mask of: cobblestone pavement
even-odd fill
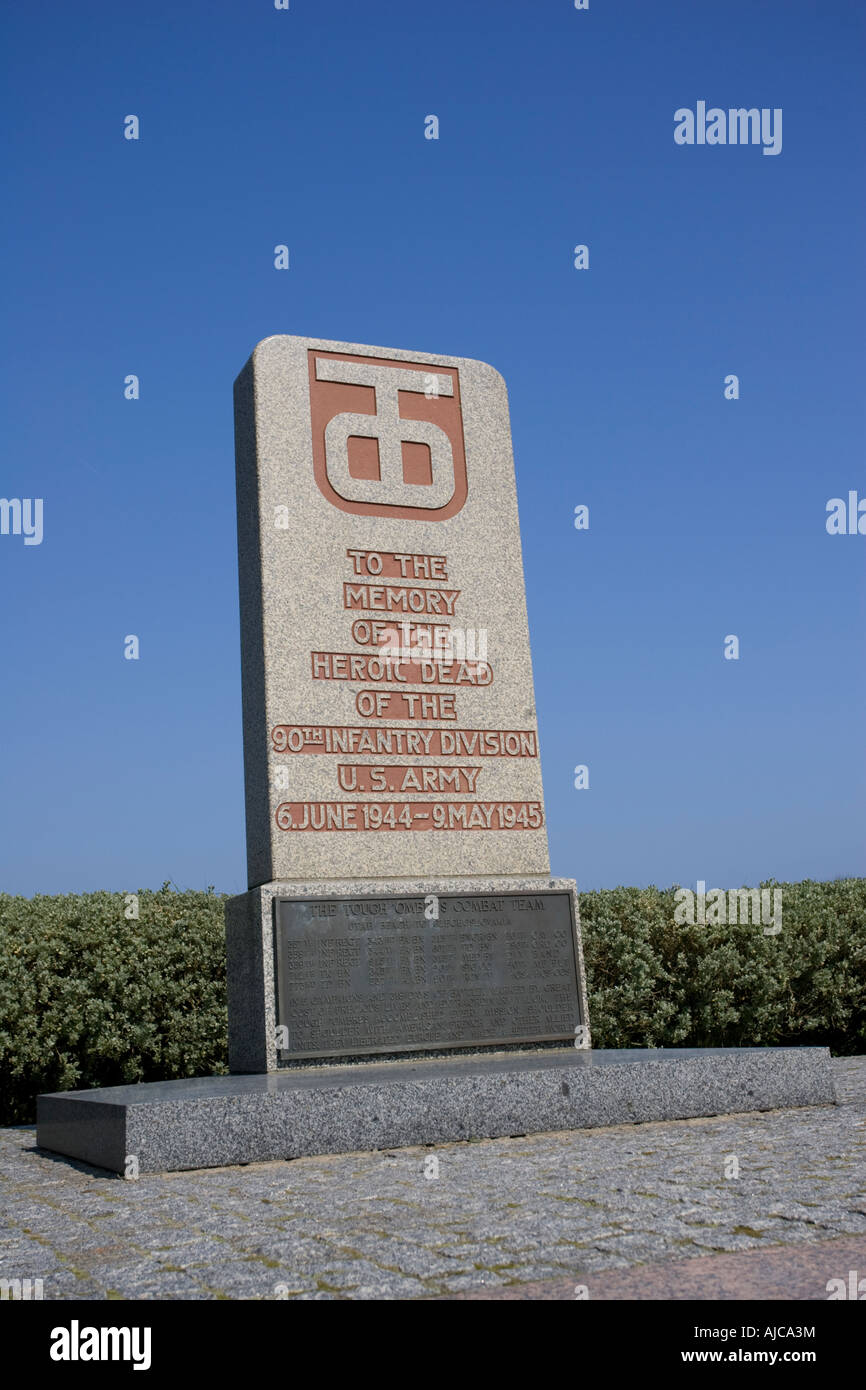
[[[866,1056],[832,1062],[840,1106],[779,1111],[280,1162],[143,1177],[134,1182],[37,1150],[31,1127],[0,1130],[0,1278],[43,1278],[45,1299],[275,1299],[418,1299],[583,1275],[639,1264],[866,1234]]]
[[[578,1281],[574,1274],[551,1280],[522,1282],[437,1296],[441,1300],[576,1301],[679,1301],[769,1300],[780,1301],[866,1299],[866,1256],[866,1235],[795,1241],[791,1244],[716,1253],[581,1273]]]

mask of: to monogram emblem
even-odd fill
[[[339,509],[364,515],[391,516],[423,520],[444,520],[460,511],[467,498],[467,477],[457,368],[309,350],[314,470],[319,489]]]

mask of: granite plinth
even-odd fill
[[[586,1051],[562,1049],[305,1067],[271,1074],[211,1077],[43,1095],[37,1099],[37,1142],[40,1147],[117,1172],[160,1172],[515,1135],[836,1103],[827,1047],[804,1048],[688,1049]]]

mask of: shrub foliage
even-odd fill
[[[173,892],[167,884],[159,891],[140,891],[138,920],[126,920],[124,894],[103,892],[81,895],[18,897],[0,895],[0,1123],[30,1123],[37,1093],[217,1073],[227,1071],[225,964],[223,898],[213,892]]]
[[[125,918],[125,895],[105,892],[26,899],[0,894],[0,1124],[32,1123],[37,1093],[226,1072],[224,897],[213,892],[175,892],[166,884],[161,890],[140,892],[138,919]],[[593,1046],[605,1048],[827,1044],[836,1054],[866,1053],[866,878],[763,886],[782,890],[782,932],[766,937],[760,925],[680,926],[674,922],[674,890],[620,888],[580,894]]]
[[[766,936],[760,924],[676,925],[674,890],[620,888],[581,894],[580,899],[593,1045],[605,1048],[827,1045],[837,1054],[866,1053],[866,879],[845,879],[828,882],[766,883],[761,887],[782,891],[782,929],[778,936]]]

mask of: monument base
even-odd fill
[[[226,902],[228,1048],[230,1072],[259,1075],[315,1057],[347,1063],[378,1053],[393,1060],[409,1054],[505,1047],[578,1039],[581,1046],[590,1047],[585,977],[576,880],[549,876],[494,876],[449,879],[270,881]],[[346,954],[326,965],[315,936],[304,935],[295,977],[302,982],[295,1002],[284,997],[286,978],[280,982],[278,938],[281,905],[315,904],[318,916],[308,927],[330,950]],[[371,969],[373,950],[380,950],[383,934],[413,954],[402,961],[396,948],[389,950],[386,976]],[[535,940],[524,959],[512,958],[506,937]],[[467,957],[462,954],[464,941],[499,939],[491,950],[479,946]],[[346,912],[373,911],[370,934]],[[442,909],[437,921],[422,916],[425,903],[436,900]],[[344,963],[362,937],[377,936],[380,946],[367,939],[353,964]],[[522,903],[531,910],[509,922],[509,915]],[[553,919],[553,899],[570,920]],[[397,915],[399,909],[415,908],[421,915]],[[564,988],[569,998],[559,1005]]]
[[[313,1065],[266,1074],[209,1077],[43,1095],[38,1098],[37,1143],[40,1147],[126,1175],[231,1165],[448,1142],[836,1103],[827,1047],[777,1048],[614,1050],[545,1049],[339,1065]]]

